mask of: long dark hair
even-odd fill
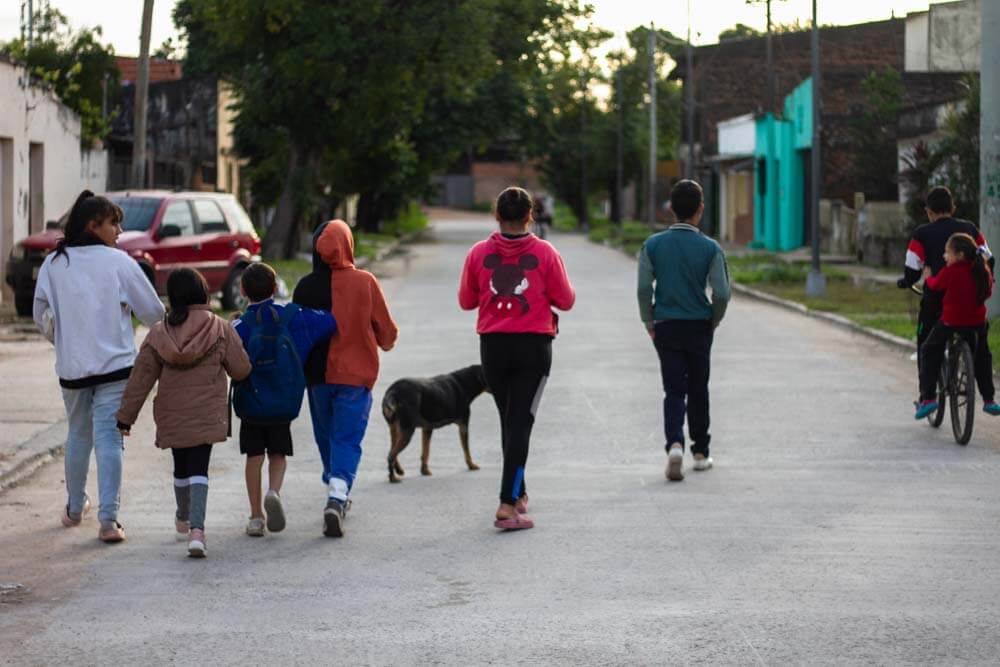
[[[104,220],[109,218],[116,223],[120,223],[123,218],[123,212],[120,207],[105,197],[95,196],[92,191],[84,190],[77,198],[71,210],[63,232],[63,237],[56,245],[56,255],[65,255],[67,247],[101,244],[99,239],[85,229],[92,220]]]
[[[167,280],[167,294],[170,308],[166,320],[169,325],[178,326],[185,322],[189,314],[189,307],[193,305],[203,305],[208,303],[209,293],[207,282],[201,273],[191,268],[181,268],[172,271]]]
[[[963,233],[956,233],[949,237],[947,245],[954,253],[962,255],[966,261],[972,261],[972,274],[977,292],[977,303],[981,304],[986,301],[986,296],[989,290],[991,278],[985,257],[979,253],[976,242],[971,235]]]

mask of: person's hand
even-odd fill
[[[922,278],[925,280],[931,276],[931,269],[929,266],[925,266],[922,272]]]
[[[125,423],[118,422],[117,426],[117,430],[118,430],[122,437],[126,437],[130,436],[131,425],[123,424]]]
[[[653,328],[647,328],[647,332],[650,338],[650,339],[655,341],[655,329]]]

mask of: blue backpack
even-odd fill
[[[295,304],[287,304],[279,315],[277,309],[268,306],[271,316],[266,322],[262,316],[263,307],[258,309],[255,318],[245,313],[241,319],[242,325],[251,328],[246,350],[253,367],[251,374],[244,380],[233,383],[233,407],[238,417],[250,423],[267,424],[279,424],[292,422],[300,413],[306,382],[302,361],[289,331],[289,324],[301,308]]]

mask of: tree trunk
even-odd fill
[[[376,233],[379,231],[382,214],[379,194],[369,191],[361,193],[358,203],[357,210],[357,225],[358,229],[365,232]]]
[[[273,223],[267,231],[263,240],[262,254],[267,259],[285,259],[290,258],[294,251],[294,240],[296,228],[296,208],[295,195],[296,183],[302,163],[298,149],[294,144],[290,144],[287,173],[278,202]]]

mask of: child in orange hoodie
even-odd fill
[[[293,302],[305,307],[330,310],[338,324],[338,329],[327,345],[317,345],[306,360],[306,375],[310,410],[314,433],[323,463],[323,482],[328,485],[328,498],[324,513],[324,534],[329,537],[341,537],[348,498],[361,458],[361,443],[365,434],[372,402],[371,390],[378,376],[379,364],[378,348],[389,352],[397,341],[398,329],[390,314],[381,288],[373,274],[354,267],[354,240],[349,226],[340,219],[322,224],[313,235],[313,272],[302,278],[294,290]]]

